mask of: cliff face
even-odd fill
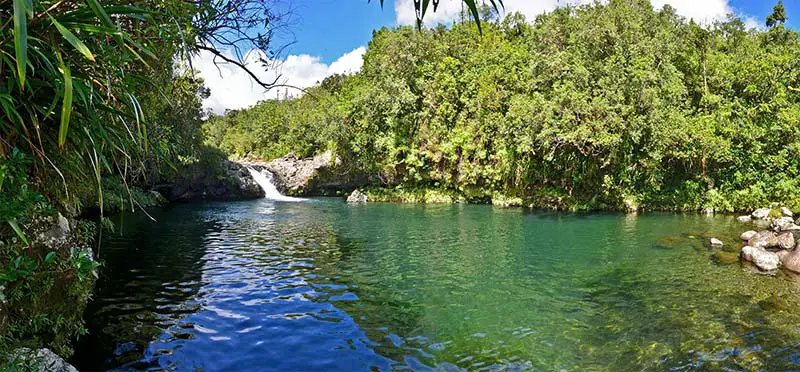
[[[349,192],[358,187],[368,184],[370,180],[369,177],[360,172],[352,171],[345,166],[340,158],[333,155],[332,151],[326,151],[325,153],[308,158],[297,158],[294,154],[290,153],[280,158],[265,163],[261,162],[253,162],[248,164],[265,169],[273,173],[273,181],[278,190],[287,195],[306,196],[313,196],[336,195],[343,192]]]

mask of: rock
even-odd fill
[[[747,231],[741,234],[741,239],[744,241],[748,241],[758,233],[755,231],[749,230],[751,231]]]
[[[795,240],[793,232],[782,232],[775,238],[776,244],[778,248],[787,250],[795,248]]]
[[[338,192],[347,191],[369,184],[371,180],[367,175],[344,166],[341,159],[330,151],[310,158],[299,159],[291,153],[283,157],[261,164],[266,169],[273,173],[275,187],[284,194],[309,196],[314,195],[334,195]]]
[[[20,348],[11,353],[9,360],[12,364],[21,362],[30,365],[38,366],[38,372],[77,372],[76,368],[66,362],[66,361],[50,350],[45,348],[36,351],[26,348]]]
[[[755,247],[747,246],[742,249],[741,255],[743,259],[753,262],[758,268],[764,271],[772,271],[777,269],[780,262],[780,258],[776,253],[767,251],[764,249]]]
[[[800,250],[796,249],[792,251],[782,251],[786,253],[780,255],[781,264],[787,269],[796,273],[800,273]]]
[[[715,212],[713,208],[708,207],[708,208],[703,209],[703,213],[708,216],[713,216]]]
[[[771,209],[769,208],[761,208],[756,210],[751,213],[751,217],[754,219],[766,219],[768,218],[771,211]]]
[[[246,165],[223,159],[217,168],[209,169],[209,165],[193,165],[181,171],[181,177],[172,184],[157,185],[154,189],[163,195],[169,200],[176,201],[217,200],[236,200],[255,199],[264,197],[264,190],[255,182]]]
[[[781,207],[780,209],[783,216],[788,217],[793,217],[793,213],[789,208],[785,207]]]
[[[711,256],[718,262],[722,264],[731,264],[735,263],[739,261],[739,257],[737,254],[719,251],[717,251]]]
[[[774,231],[778,232],[788,230],[791,226],[795,225],[793,219],[790,217],[781,217],[776,219],[771,223],[771,227]]]
[[[358,190],[354,190],[348,197],[347,199],[347,203],[355,204],[356,203],[367,203],[368,199],[367,195],[363,193]]]
[[[159,205],[163,205],[168,204],[168,202],[166,198],[159,192],[155,190],[150,190],[149,192],[151,196],[155,199],[157,204]]]
[[[714,247],[721,247],[724,245],[722,241],[716,238],[711,238],[710,241],[711,246]]]
[[[777,245],[777,242],[775,241],[776,235],[773,231],[761,231],[752,236],[747,245],[758,248],[762,248],[773,247]]]
[[[751,216],[741,216],[737,217],[737,219],[738,221],[743,223],[750,222],[751,220]]]

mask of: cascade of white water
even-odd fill
[[[248,170],[256,183],[258,183],[265,192],[265,198],[270,200],[294,202],[303,201],[304,199],[286,196],[280,193],[272,182],[273,175],[268,171],[258,171],[251,167],[247,167]]]

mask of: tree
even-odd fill
[[[785,9],[782,0],[779,0],[777,4],[773,7],[773,13],[768,16],[766,20],[766,25],[770,28],[775,26],[779,24],[783,24],[788,20],[785,13]]]

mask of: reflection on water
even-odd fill
[[[91,333],[81,341],[73,361],[82,370],[376,370],[423,369],[516,370],[780,370],[800,368],[800,295],[792,278],[753,276],[745,266],[715,264],[701,239],[713,235],[734,243],[741,225],[726,217],[663,215],[626,216],[611,214],[582,215],[542,214],[480,206],[417,206],[386,204],[348,206],[339,200],[322,199],[304,203],[261,201],[177,206],[157,212],[157,225],[139,216],[125,216],[122,235],[107,239],[101,253],[107,267],[85,316]]]

